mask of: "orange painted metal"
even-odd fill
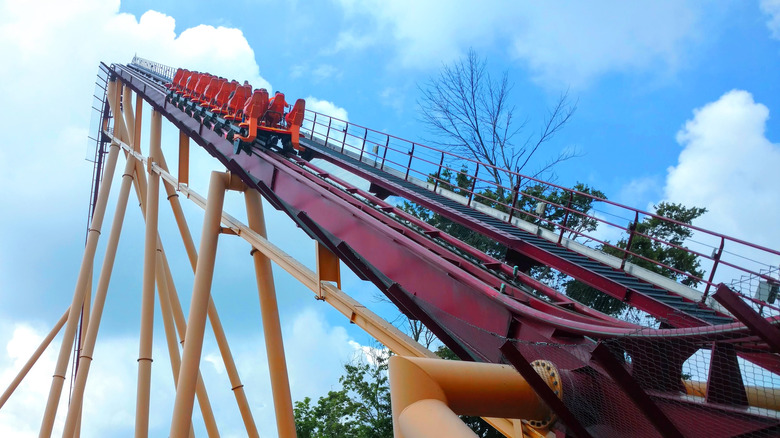
[[[291,143],[296,150],[303,150],[299,143],[300,133],[300,128],[303,122],[305,113],[305,101],[302,99],[298,99],[292,109],[285,118],[286,122],[291,134]]]
[[[227,112],[224,119],[232,121],[242,120],[243,114],[243,109],[246,103],[246,101],[250,96],[252,92],[252,86],[245,82],[244,85],[238,86],[235,91],[229,99],[227,105]]]
[[[252,142],[256,139],[257,133],[257,129],[261,120],[266,112],[268,107],[268,93],[266,89],[258,89],[253,92],[251,98],[247,99],[243,109],[244,117],[244,121],[238,125],[242,128],[246,128],[248,132],[247,136],[237,134],[236,138],[248,142]]]
[[[276,126],[280,124],[283,119],[284,110],[287,105],[284,94],[280,92],[276,92],[275,96],[270,99],[269,106],[268,110],[265,115],[265,121],[268,126]]]
[[[228,110],[227,109],[228,101],[239,85],[237,81],[233,80],[229,82],[227,80],[222,84],[219,90],[215,96],[212,104],[210,108],[214,113],[222,115],[227,114]]]
[[[393,356],[389,360],[389,375],[395,438],[404,438],[447,436],[473,436],[465,432],[471,432],[456,415],[498,416],[542,421],[551,417],[552,413],[521,375],[511,366],[505,365],[436,359]],[[435,416],[438,432],[430,427],[431,419],[426,417],[425,411]],[[447,430],[447,434],[440,433]]]

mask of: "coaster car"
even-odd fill
[[[198,118],[211,128],[220,133],[233,143],[236,152],[244,151],[250,154],[254,145],[270,148],[277,147],[280,141],[284,151],[304,151],[299,142],[300,136],[300,128],[303,122],[305,110],[305,101],[299,98],[290,109],[283,93],[277,92],[270,99],[267,89],[254,89],[246,80],[242,86],[236,80],[232,81],[205,73],[201,73],[178,68],[171,82],[165,85],[169,90],[169,100],[192,116]]]

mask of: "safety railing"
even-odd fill
[[[769,248],[608,200],[604,197],[554,184],[541,179],[505,169],[447,151],[400,138],[317,112],[307,110],[302,130],[306,136],[360,161],[433,191],[446,190],[459,196],[465,205],[479,209],[492,209],[494,214],[510,224],[522,220],[556,232],[559,244],[564,239],[577,240],[592,247],[611,248],[610,254],[620,254],[622,270],[628,262],[648,266],[652,270],[661,271],[689,285],[703,288],[703,301],[716,284],[746,275],[761,279],[771,285],[780,284],[780,278],[771,274],[771,267],[780,262],[780,251]],[[649,244],[683,254],[692,254],[698,259],[703,275],[698,276],[645,256],[636,250],[638,244]],[[638,232],[637,224],[652,220],[657,221],[655,229],[677,229],[686,231],[689,236],[684,241],[668,240],[656,234]],[[743,294],[746,300],[780,311],[778,307],[758,298]]]
[[[177,69],[173,67],[168,66],[136,56],[135,55],[131,63],[136,65],[158,75],[168,79],[170,82],[172,79]]]

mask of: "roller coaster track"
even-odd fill
[[[533,384],[527,364],[537,359],[550,360],[579,385],[600,387],[594,394],[616,400],[613,407],[587,408],[575,402],[560,404],[549,387],[537,381],[534,389],[557,413],[572,435],[608,436],[603,427],[632,431],[631,436],[772,436],[780,431],[780,419],[775,412],[750,409],[737,360],[740,356],[777,374],[780,369],[776,317],[763,318],[727,287],[714,285],[711,274],[704,294],[626,266],[626,262],[599,255],[563,237],[565,221],[559,234],[513,219],[511,214],[491,212],[472,203],[473,189],[466,202],[439,186],[410,176],[415,143],[408,153],[410,164],[400,170],[386,165],[390,136],[382,154],[379,148],[366,152],[367,129],[360,147],[348,144],[348,123],[340,140],[330,136],[334,118],[308,112],[301,145],[308,151],[302,156],[259,147],[239,151],[202,114],[189,114],[170,102],[164,83],[171,81],[173,70],[156,64],[140,62],[128,65],[111,65],[110,71],[247,185],[258,190],[271,205],[287,214],[302,230],[332,252],[361,278],[372,282],[408,317],[420,320],[463,359],[512,364]],[[516,263],[549,266],[653,316],[662,322],[661,329],[643,328],[602,314],[571,300],[518,270]],[[503,262],[467,246],[383,200],[391,194],[418,204],[477,233],[484,234],[509,249]],[[680,380],[683,363],[701,348],[712,351],[706,400],[691,400]],[[313,163],[319,158],[371,183],[368,191]],[[713,233],[722,240],[719,253],[713,253],[714,269],[721,262],[724,241],[739,242],[777,257],[779,252]],[[578,401],[592,404],[584,394]],[[718,292],[708,298],[711,286]]]

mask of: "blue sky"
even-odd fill
[[[582,156],[556,167],[557,182],[567,186],[582,181],[605,192],[611,199],[644,209],[664,199],[711,209],[697,224],[775,248],[780,247],[780,231],[770,226],[780,214],[777,173],[780,166],[777,113],[780,109],[777,75],[780,65],[780,1],[544,2],[485,1],[353,1],[300,2],[240,1],[216,9],[213,2],[119,1],[80,0],[66,5],[47,0],[38,2],[0,1],[0,59],[0,87],[3,103],[0,144],[0,326],[0,387],[4,387],[70,302],[83,248],[91,164],[86,161],[91,97],[98,61],[128,63],[134,54],[174,66],[203,70],[285,91],[289,98],[306,98],[309,107],[418,142],[430,137],[419,121],[418,86],[473,48],[497,75],[506,70],[514,84],[514,103],[535,131],[549,106],[567,89],[578,110],[567,128],[539,155],[540,163],[565,148],[576,148]],[[123,434],[133,423],[143,225],[132,194],[90,384],[94,391],[84,436]],[[320,396],[335,384],[343,363],[371,340],[289,278],[277,271],[283,329],[289,357],[293,399]],[[272,437],[274,428],[262,342],[248,245],[238,239],[221,238],[214,294],[262,433]],[[56,350],[34,369],[32,379],[0,412],[0,436],[36,436]],[[267,208],[271,240],[313,267],[313,245],[290,221]],[[152,430],[164,432],[171,386],[159,315],[155,335],[155,388],[159,391]],[[214,398],[221,402],[227,436],[236,431],[236,410],[224,388],[213,342],[205,347],[204,377],[215,382]],[[169,212],[163,212],[161,222],[185,309],[192,279]],[[345,290],[392,319],[393,310],[373,301],[374,288],[345,273]],[[220,167],[203,153],[193,158],[193,188],[205,194],[208,170]],[[203,213],[184,203],[188,219],[197,230]],[[231,195],[226,209],[242,217],[243,200]],[[173,128],[163,126],[165,138],[175,138]],[[114,197],[103,230],[110,228]],[[111,396],[125,390],[124,400]]]

